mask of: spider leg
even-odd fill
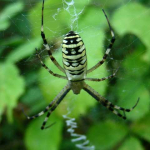
[[[42,66],[43,67],[52,75],[59,78],[66,79],[67,81],[67,77],[57,74],[53,73],[44,63],[41,58],[40,54],[39,54],[37,49],[36,48],[36,53],[39,59]]]
[[[137,105],[139,101],[139,97],[136,103],[132,108],[128,109],[115,105],[114,105],[103,97],[97,92],[90,87],[90,86],[85,83],[84,86],[84,88],[83,89],[88,93],[99,102],[102,103],[103,107],[104,106],[115,114],[124,119],[126,119],[125,112],[129,112],[133,110]],[[117,111],[115,110],[122,110],[124,112],[124,116],[122,115]]]
[[[44,5],[44,0],[43,0],[42,7],[42,18],[41,31],[41,36],[43,40],[44,44],[45,47],[48,52],[48,54],[53,63],[57,66],[59,70],[65,73],[64,69],[63,69],[57,61],[52,55],[51,50],[50,52],[50,48],[47,42],[44,31],[43,23],[44,23],[43,19]]]
[[[113,78],[116,74],[119,68],[118,68],[113,74],[107,77],[102,78],[98,79],[100,78],[85,78],[85,80],[90,81],[99,81],[97,82],[102,81]]]
[[[48,128],[54,124],[54,123],[46,127],[45,126],[49,117],[51,114],[57,107],[66,95],[70,90],[70,88],[69,83],[68,85],[64,87],[64,88],[57,97],[56,96],[57,101],[53,106],[48,112],[46,117],[41,127],[42,130]]]
[[[54,99],[44,110],[37,114],[33,116],[31,116],[31,117],[26,114],[23,108],[22,109],[23,112],[27,119],[31,120],[41,116],[47,112],[53,105],[56,101],[58,99]]]
[[[114,109],[115,108],[109,107],[105,107],[108,109],[111,111],[113,111],[111,112],[118,116],[124,119],[125,121],[126,117],[125,113],[124,111],[124,115],[123,115]],[[105,105],[104,104],[104,106],[105,106]]]
[[[109,54],[109,52],[110,52],[113,45],[115,41],[115,35],[113,30],[111,26],[108,18],[104,10],[102,9],[103,12],[105,16],[108,23],[111,34],[112,37],[109,45],[108,48],[107,48],[102,60],[100,61],[94,66],[88,70],[87,69],[87,74],[93,71],[103,64],[104,63],[106,59]]]
[[[101,96],[104,100],[103,101],[103,105],[106,105],[104,106],[108,107],[106,106],[111,107],[115,109],[120,110],[127,112],[130,112],[131,111],[136,107],[138,103],[140,98],[139,97],[136,103],[132,108],[128,109],[126,109],[122,107],[115,105],[112,104],[112,103]]]
[[[35,115],[30,117],[31,116],[29,116],[25,113],[23,107],[22,110],[24,114],[27,118],[27,119],[31,120],[41,116],[47,112],[51,107],[54,108],[51,106],[55,106],[54,107],[60,103],[60,102],[70,90],[70,86],[67,84],[61,91],[54,99],[44,110],[39,113]]]

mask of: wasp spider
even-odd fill
[[[116,73],[116,72],[110,76],[99,79],[97,78],[87,78],[86,75],[96,69],[104,63],[115,41],[115,36],[110,24],[107,16],[104,10],[103,11],[109,26],[112,38],[110,43],[101,61],[100,61],[94,66],[90,69],[87,70],[87,62],[86,51],[84,43],[79,34],[75,33],[74,31],[70,31],[70,32],[66,34],[63,40],[62,48],[63,64],[64,68],[63,69],[52,55],[50,48],[45,37],[45,35],[43,27],[43,18],[44,4],[44,0],[43,0],[42,9],[42,17],[41,34],[44,44],[45,47],[48,52],[49,56],[52,61],[59,69],[61,71],[67,75],[65,76],[64,76],[54,73],[45,65],[40,56],[41,55],[37,53],[37,55],[40,60],[42,66],[52,75],[56,77],[68,80],[68,83],[45,109],[36,115],[30,117],[26,115],[27,119],[33,119],[38,117],[42,115],[48,111],[47,115],[42,125],[41,129],[46,129],[45,125],[49,117],[70,90],[72,90],[74,94],[79,94],[81,90],[82,89],[86,91],[88,93],[99,102],[113,113],[124,119],[126,119],[125,112],[129,112],[133,110],[136,106],[138,104],[139,98],[136,103],[131,109],[127,109],[114,105],[109,101],[103,97],[97,92],[90,87],[90,86],[85,83],[85,80],[90,81],[103,81],[114,77]],[[123,111],[124,116],[117,111],[119,110]]]

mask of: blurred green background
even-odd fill
[[[69,113],[68,117],[75,118],[78,125],[75,133],[87,136],[91,146],[95,146],[95,150],[150,150],[150,144],[150,66],[150,0],[116,0],[112,1],[102,0],[46,0],[45,4],[44,19],[44,28],[46,36],[54,56],[62,66],[61,42],[65,34],[71,30],[77,31],[81,36],[86,46],[88,61],[88,69],[97,63],[103,56],[111,38],[110,33],[106,19],[101,9],[104,8],[108,16],[115,33],[116,41],[110,54],[105,64],[88,75],[88,77],[102,78],[112,74],[119,66],[120,68],[115,78],[108,81],[99,82],[86,82],[93,88],[103,96],[113,103],[126,108],[131,108],[140,96],[140,101],[137,107],[131,112],[126,114],[128,120],[123,120],[109,111],[89,95],[83,91],[78,95],[74,95],[72,91],[65,97],[63,101],[51,115],[47,124],[55,122],[57,123],[50,128],[41,132],[40,128],[44,119],[45,115],[34,120],[28,121],[22,112],[21,108],[23,107],[28,115],[33,115],[44,109],[54,98],[66,84],[67,82],[61,79],[51,76],[41,65],[35,53],[35,47],[39,49],[43,60],[54,72],[62,74],[53,64],[50,60],[43,45],[40,35],[41,21],[41,12],[42,0],[2,0],[0,3],[0,95],[0,150],[68,150],[70,149],[75,150],[79,149],[74,145],[84,141],[71,142],[72,137],[67,131],[68,127],[63,116]]]

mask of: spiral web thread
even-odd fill
[[[95,150],[95,146],[92,145],[92,146],[89,145],[89,141],[86,136],[81,134],[75,133],[75,129],[78,128],[75,118],[73,118],[69,117],[70,112],[69,112],[65,115],[63,115],[63,117],[66,121],[67,128],[68,126],[67,132],[69,132],[71,136],[72,137],[71,142],[76,143],[75,145],[78,149],[85,150]],[[81,143],[78,142],[82,141],[81,142]]]

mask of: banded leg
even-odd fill
[[[27,119],[30,120],[34,119],[41,116],[47,112],[53,105],[56,101],[58,99],[54,99],[44,110],[37,114],[33,116],[31,116],[31,117],[26,114],[23,108],[22,109],[23,112]]]
[[[65,92],[66,93],[66,91],[68,91],[67,94],[69,91],[68,90],[70,90],[70,86],[67,84],[62,90],[54,99],[44,110],[37,114],[33,116],[31,116],[31,117],[26,114],[22,108],[23,112],[27,118],[27,119],[31,120],[41,116],[47,112],[55,103],[57,103],[58,100],[64,97],[64,93],[66,96]]]
[[[41,127],[42,130],[47,128],[51,126],[52,124],[47,127],[45,127],[46,124],[48,119],[51,114],[57,107],[66,95],[70,90],[70,88],[69,83],[61,92],[61,94],[60,94],[56,97],[57,101],[53,106],[48,112],[46,117]]]
[[[64,69],[63,69],[52,55],[51,50],[50,52],[50,48],[47,42],[44,31],[43,22],[44,22],[43,19],[44,3],[44,0],[43,0],[42,9],[42,18],[41,31],[41,36],[43,40],[44,44],[45,47],[48,52],[48,54],[53,63],[57,66],[59,70],[65,73]]]
[[[66,79],[67,81],[67,77],[57,74],[53,73],[44,63],[41,58],[40,54],[39,54],[37,49],[36,48],[36,53],[41,63],[42,67],[43,67],[52,75],[59,78]]]
[[[118,68],[113,74],[107,77],[101,78],[102,79],[96,78],[85,78],[85,80],[90,81],[99,81],[97,82],[102,81],[113,78],[116,74],[118,70]]]
[[[84,86],[84,88],[83,89],[88,93],[99,102],[102,103],[103,107],[104,106],[111,111],[116,115],[117,115],[122,118],[125,119],[126,119],[125,112],[129,112],[133,110],[137,105],[139,101],[139,97],[136,103],[131,109],[127,109],[122,107],[120,107],[116,105],[114,105],[103,97],[97,92],[90,87],[90,86],[85,83]],[[115,110],[119,110],[123,111],[124,115],[121,114],[117,111]]]
[[[115,37],[114,32],[111,26],[107,16],[104,10],[102,9],[103,12],[107,20],[111,34],[112,38],[110,43],[107,49],[106,50],[105,55],[104,55],[102,60],[97,63],[97,64],[88,70],[87,69],[87,73],[89,73],[93,71],[103,64],[105,61],[109,53],[110,52],[113,45],[115,41]]]

